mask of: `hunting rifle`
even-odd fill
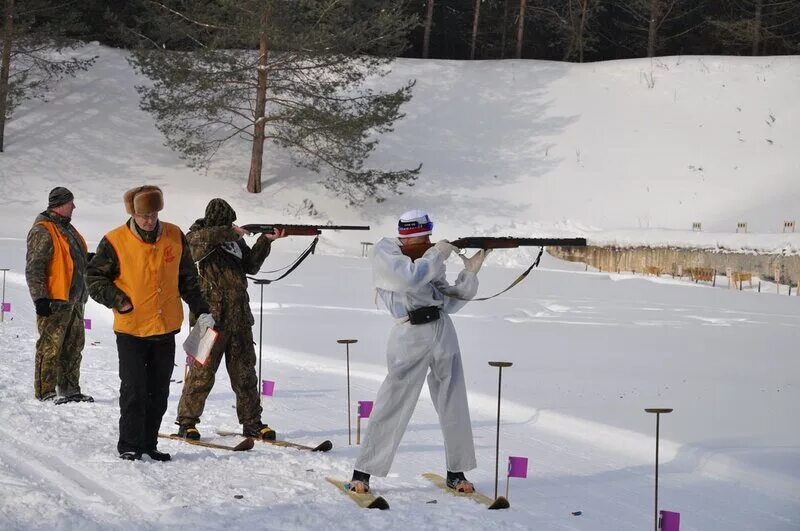
[[[320,235],[322,230],[370,230],[369,226],[321,225],[309,225],[287,224],[249,224],[241,226],[241,228],[251,233],[270,233],[276,230],[282,229],[286,231],[286,235],[311,236],[315,236]]]
[[[252,277],[248,277],[262,284],[267,284],[284,278],[296,269],[309,255],[314,253],[316,245],[323,230],[370,230],[369,226],[320,225],[319,225],[277,224],[252,224],[242,225],[241,228],[253,234],[258,233],[271,233],[277,230],[285,230],[287,236],[314,236],[314,239],[307,249],[291,264],[285,268],[269,272],[270,273],[275,273],[286,269],[285,273],[274,279],[259,279]]]
[[[506,288],[496,294],[486,297],[470,299],[462,299],[456,296],[450,296],[457,299],[464,300],[481,301],[493,298],[507,291],[525,279],[532,269],[538,266],[545,246],[585,247],[587,243],[585,238],[527,238],[505,237],[488,237],[479,236],[459,238],[449,243],[461,249],[474,248],[486,250],[495,249],[507,249],[528,246],[541,247],[536,259],[530,267],[526,270]],[[434,244],[426,242],[401,246],[401,252],[413,260],[420,258]]]
[[[491,237],[477,236],[460,238],[450,242],[453,245],[461,249],[471,248],[488,250],[493,249],[504,249],[515,248],[525,246],[543,247],[548,246],[587,246],[586,238],[528,238],[506,237]],[[427,242],[401,246],[401,252],[414,260],[421,257],[434,244]]]

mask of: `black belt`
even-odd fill
[[[412,310],[408,312],[409,321],[412,325],[423,324],[435,321],[440,318],[439,311],[440,313],[440,307],[436,306],[429,306]]]

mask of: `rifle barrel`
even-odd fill
[[[248,224],[241,227],[249,232],[255,233],[264,232],[270,232],[275,229],[285,229],[290,233],[294,230],[303,233],[309,233],[309,231],[332,230],[369,230],[370,226],[338,225],[312,225],[290,224],[277,223],[273,224]]]
[[[553,246],[587,246],[586,238],[525,238],[503,237],[466,237],[457,239],[451,243],[457,247],[462,248],[481,248],[485,249],[504,248],[514,248],[522,246],[534,246],[538,247]]]

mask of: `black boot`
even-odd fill
[[[471,492],[475,489],[470,482],[466,478],[463,472],[453,472],[447,471],[447,475],[446,482],[447,487],[460,492]],[[465,487],[469,486],[469,488]]]
[[[356,470],[354,468],[352,478],[347,489],[359,493],[365,493],[369,492],[369,486],[370,474]],[[355,482],[360,482],[362,485],[355,484]]]
[[[194,425],[180,425],[177,435],[180,437],[193,440],[200,440],[200,433]]]
[[[142,456],[141,452],[128,451],[120,453],[119,457],[124,460],[132,461],[136,461],[141,460]]]
[[[68,397],[69,401],[76,402],[94,402],[94,400],[92,396],[80,393],[76,393],[76,394],[71,395]]]
[[[152,460],[163,462],[171,460],[171,455],[168,453],[161,452],[155,449],[144,453],[146,453]]]
[[[275,441],[276,439],[276,432],[266,424],[259,422],[243,426],[243,435],[246,437],[250,437],[259,439]]]

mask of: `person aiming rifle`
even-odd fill
[[[452,286],[445,278],[445,261],[457,248],[445,240],[432,244],[430,240],[433,224],[427,213],[419,210],[405,212],[398,220],[398,238],[384,238],[377,242],[371,257],[375,287],[380,298],[396,322],[390,333],[387,348],[388,373],[378,392],[364,445],[356,462],[348,489],[359,493],[368,492],[370,476],[385,477],[389,471],[401,439],[416,405],[426,375],[431,396],[439,418],[444,437],[448,487],[460,492],[473,493],[474,486],[463,474],[477,466],[465,382],[456,330],[449,315],[461,309],[478,290],[477,275],[488,251],[480,250],[470,259],[460,255],[465,267]],[[428,249],[414,260],[404,253],[404,249],[425,245]]]
[[[201,291],[209,303],[218,335],[206,364],[192,363],[182,390],[176,421],[179,436],[195,440],[200,438],[200,433],[196,426],[199,422],[208,396],[215,382],[215,375],[224,356],[232,388],[236,397],[237,416],[244,436],[275,441],[276,431],[263,422],[259,391],[260,384],[255,371],[256,356],[254,348],[252,329],[254,322],[247,290],[247,274],[256,274],[270,253],[272,242],[287,235],[285,230],[273,228],[262,231],[252,248],[242,238],[251,231],[234,223],[237,217],[236,212],[224,199],[214,198],[207,204],[204,217],[194,222],[186,236],[192,255],[198,267]]]

